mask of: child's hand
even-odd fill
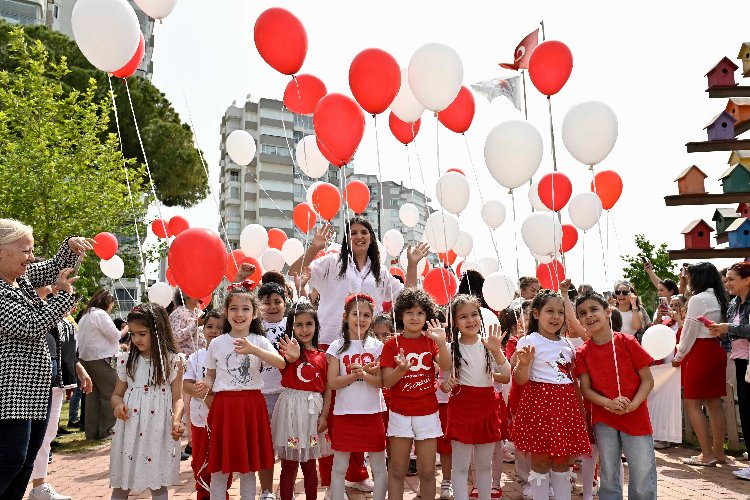
[[[287,355],[295,360],[299,358],[301,350],[298,342],[295,337],[290,339],[286,336],[282,336],[279,340],[280,350],[281,355],[286,358]]]
[[[306,286],[309,281],[311,277],[311,269],[308,267],[304,267],[299,274],[295,274],[293,277],[296,289],[300,290]]]
[[[412,365],[411,361],[406,359],[403,348],[399,350],[401,351],[393,358],[396,363],[396,369],[401,371],[406,372],[410,369]]]
[[[425,333],[425,335],[433,340],[438,343],[444,343],[446,340],[446,332],[439,321],[434,319],[427,323],[428,330]]]
[[[177,441],[181,437],[185,430],[185,426],[179,421],[172,423],[172,429],[171,433],[173,440]]]
[[[194,388],[196,397],[202,399],[206,398],[212,387],[212,384],[205,379],[200,381],[199,381],[194,384]]]
[[[248,278],[253,274],[254,274],[256,270],[256,266],[252,264],[248,263],[241,263],[238,269],[238,274],[242,279],[241,281]]]
[[[373,376],[375,376],[379,377],[380,375],[380,366],[379,362],[375,361],[365,365],[363,368],[363,371]]]
[[[532,345],[527,345],[516,351],[517,360],[517,364],[521,366],[526,366],[530,364],[533,359],[535,355],[535,347]]]
[[[412,247],[411,245],[407,246],[407,263],[414,266],[418,265],[419,262],[429,254],[429,244],[421,242]]]
[[[360,377],[361,378],[363,372],[363,368],[361,364],[357,363],[351,363],[348,367],[348,372],[351,374],[355,374],[359,380]]]
[[[487,338],[481,338],[481,341],[485,348],[491,352],[497,352],[502,350],[502,341],[507,334],[507,332],[503,333],[499,324],[494,324],[489,326],[488,330],[488,334]]]
[[[234,351],[239,354],[252,355],[256,355],[258,348],[251,343],[246,337],[242,337],[234,340]]]
[[[206,405],[209,409],[214,399],[214,395],[212,394],[208,394],[203,401],[205,405]]]
[[[568,292],[572,284],[572,283],[571,279],[566,279],[559,283],[559,290],[562,297],[568,297]]]
[[[324,432],[328,429],[327,416],[322,414],[318,417],[317,424],[317,431],[319,434]]]
[[[122,403],[115,408],[114,412],[114,416],[118,419],[125,421],[129,420],[128,412],[129,410],[126,404]]]
[[[458,379],[452,377],[448,379],[441,383],[440,387],[443,392],[448,393],[452,392],[452,391],[455,387],[459,385],[458,380]]]

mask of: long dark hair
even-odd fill
[[[490,309],[489,307],[484,299],[482,290],[485,279],[480,272],[470,269],[463,273],[457,291],[458,294],[465,294],[472,295],[478,298],[482,307]]]
[[[351,253],[350,244],[350,237],[351,227],[356,224],[360,225],[366,228],[370,235],[371,240],[367,251],[367,255],[370,261],[370,269],[375,279],[376,283],[380,284],[381,278],[381,271],[380,254],[378,246],[378,241],[371,224],[366,218],[356,216],[346,221],[346,230],[343,236],[339,258],[339,269],[338,279],[342,279],[346,274]]]
[[[114,303],[114,298],[112,294],[106,289],[101,289],[94,293],[94,294],[89,301],[86,307],[82,312],[82,316],[88,313],[91,308],[96,308],[101,309],[106,311],[109,306]]]
[[[138,305],[131,310],[127,317],[128,324],[133,323],[141,324],[149,329],[151,344],[150,351],[151,367],[149,385],[156,386],[166,384],[170,380],[171,370],[169,359],[169,355],[178,353],[168,314],[165,308],[155,303],[146,303]],[[140,350],[133,346],[131,341],[131,346],[128,356],[126,367],[127,375],[134,380],[136,364],[141,356]]]
[[[319,344],[319,337],[320,325],[316,308],[307,300],[301,300],[294,303],[291,307],[287,315],[286,327],[285,331],[287,336],[294,337],[294,332],[293,328],[296,317],[302,314],[310,314],[314,320],[315,328],[311,343],[315,350],[320,351]],[[304,362],[306,361],[305,348],[300,341],[300,359]]]
[[[369,307],[372,313],[374,314],[374,299],[368,295],[363,293],[360,293],[355,295],[351,295],[346,299],[344,317],[342,323],[342,334],[344,342],[343,343],[337,354],[345,353],[351,345],[351,339],[348,324],[348,317],[354,307],[360,307],[360,305]],[[372,323],[367,331],[366,330],[362,338],[363,344],[371,333],[372,327]]]
[[[626,280],[619,280],[615,282],[613,289],[613,293],[617,291],[618,288],[622,286],[627,286],[631,294],[636,294],[637,298],[636,302],[636,306],[639,311],[643,308],[642,303],[640,298],[637,294],[636,290],[633,284]],[[632,304],[630,307],[632,311]]]
[[[554,299],[562,301],[563,300],[560,294],[550,290],[542,290],[536,295],[531,304],[531,311],[528,322],[527,330],[527,334],[530,334],[534,332],[538,332],[539,323],[537,318],[534,317],[534,310],[540,313],[542,309],[549,300]],[[561,330],[555,333],[559,336],[563,329],[564,329],[568,321],[564,321],[560,329]]]
[[[713,289],[715,295],[720,306],[722,321],[726,318],[726,314],[728,306],[728,300],[721,277],[716,267],[712,264],[708,262],[700,262],[700,263],[688,266],[687,271],[691,289],[694,295],[703,292],[710,288]]]
[[[250,325],[249,333],[259,335],[265,337],[265,330],[261,321],[259,303],[257,297],[249,290],[242,286],[237,286],[231,289],[226,297],[224,307],[224,322],[222,330],[223,333],[229,333],[231,330],[231,326],[228,319],[228,311],[232,298],[239,296],[249,296],[253,310],[253,318]]]
[[[462,306],[467,305],[472,305],[476,307],[480,314],[480,320],[483,329],[484,324],[481,318],[481,302],[476,296],[468,294],[459,294],[451,301],[449,318],[450,322],[449,327],[453,340],[451,351],[453,364],[455,371],[456,378],[460,380],[460,372],[462,361],[466,364],[469,363],[462,359],[459,341],[459,331],[455,324],[455,318],[457,309]],[[486,373],[491,373],[491,358],[488,350],[484,348],[486,364],[485,369]]]

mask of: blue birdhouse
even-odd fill
[[[727,228],[729,248],[750,248],[750,219],[744,218],[739,218]]]
[[[735,138],[734,125],[737,121],[737,118],[736,118],[726,111],[723,111],[711,119],[711,121],[703,128],[707,131],[708,139],[709,141],[720,140],[730,140]]]

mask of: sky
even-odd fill
[[[566,257],[566,273],[575,283],[590,282],[597,290],[607,290],[623,275],[621,255],[635,253],[634,235],[640,233],[656,244],[666,242],[671,250],[685,247],[681,229],[700,217],[709,222],[716,206],[665,207],[663,196],[677,194],[676,176],[693,163],[709,175],[705,186],[710,193],[722,192],[717,177],[726,169],[729,152],[687,154],[684,144],[707,139],[703,126],[726,105],[726,99],[708,99],[705,73],[725,55],[734,60],[744,39],[730,15],[741,10],[741,2],[571,2],[367,1],[325,2],[314,1],[180,0],[171,15],[155,28],[154,83],[167,97],[185,121],[194,123],[197,146],[205,152],[213,195],[193,209],[165,208],[163,215],[185,214],[194,227],[218,227],[219,122],[232,101],[244,102],[245,96],[281,99],[288,79],[263,62],[253,43],[253,25],[261,11],[279,5],[294,13],[306,28],[309,49],[301,72],[321,77],[330,92],[349,94],[348,68],[356,53],[375,46],[391,54],[405,68],[415,50],[426,43],[439,42],[456,49],[464,65],[464,85],[514,73],[497,67],[499,62],[511,62],[515,45],[543,20],[547,39],[567,43],[575,59],[572,75],[560,93],[552,97],[558,169],[572,180],[574,194],[590,190],[591,172],[565,151],[560,132],[566,111],[579,102],[595,100],[606,102],[618,116],[619,136],[612,153],[596,168],[616,170],[624,181],[623,195],[610,213],[601,215],[600,226],[589,230]],[[481,221],[478,179],[483,198],[503,201],[509,215],[495,234],[502,271],[516,278],[516,263],[521,275],[534,274],[534,261],[520,237],[520,225],[531,210],[526,186],[515,190],[516,214],[514,223],[509,192],[491,177],[484,162],[484,142],[489,131],[498,123],[524,118],[505,97],[490,102],[476,93],[476,116],[465,138],[436,125],[437,120],[426,111],[408,163],[405,149],[390,133],[385,112],[377,122],[383,179],[409,182],[409,170],[416,186],[433,199],[439,173],[455,167],[466,171],[471,187],[470,203],[458,220],[474,237],[474,258],[495,255],[488,227]],[[534,180],[553,170],[547,101],[527,81],[529,120],[544,138],[544,157]],[[364,137],[354,159],[357,173],[378,173],[374,122],[368,115]],[[417,151],[421,161],[424,185],[415,158]],[[735,75],[740,85],[750,85],[741,78],[741,67]],[[561,220],[570,223],[565,208]],[[717,267],[732,262],[717,259]]]

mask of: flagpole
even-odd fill
[[[546,41],[544,26],[544,22],[543,20],[540,22],[542,34],[542,38],[543,42]]]
[[[522,79],[523,85],[523,90],[524,108],[525,118],[528,122],[527,98],[526,91],[526,87],[525,74],[524,70],[521,70]]]

